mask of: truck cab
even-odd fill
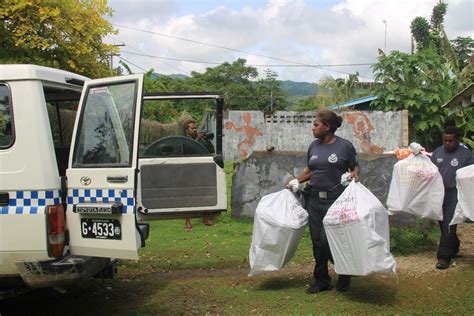
[[[69,286],[80,280],[111,269],[115,259],[139,259],[138,250],[146,244],[149,220],[191,217],[215,216],[226,209],[226,190],[222,151],[222,122],[223,98],[218,94],[206,93],[164,94],[144,95],[143,90],[143,74],[93,80],[69,72],[33,65],[0,65],[0,278],[4,284],[20,280],[30,287]],[[205,140],[210,144],[207,148],[200,142],[184,135],[182,123],[186,115],[201,122],[201,129],[214,138]]]

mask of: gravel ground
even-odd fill
[[[434,270],[436,262],[436,253],[432,252],[428,252],[424,253],[416,254],[408,256],[396,257],[397,265],[397,269],[400,274],[413,276],[414,277],[420,277],[427,273],[431,272]],[[457,266],[461,267],[474,264],[474,223],[465,223],[458,225],[457,235],[461,242],[460,251],[457,257],[452,262],[453,267]],[[452,273],[453,269],[447,269],[438,272],[447,273]]]

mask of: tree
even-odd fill
[[[471,37],[467,36],[469,37],[457,37],[456,39],[452,40],[451,39],[452,46],[459,62],[459,70],[461,71],[469,64],[470,58],[473,55],[474,51],[474,41]]]
[[[449,6],[445,3],[439,0],[438,4],[433,7],[433,9],[430,22],[434,30],[436,30],[440,31],[443,27],[444,17],[447,11],[447,7]]]
[[[212,68],[208,67],[204,73],[192,72],[192,76],[189,80],[190,84],[202,91],[214,91],[224,93],[225,97],[226,109],[251,109],[255,108],[256,92],[255,87],[252,81],[258,77],[258,70],[254,67],[246,66],[246,60],[239,58],[235,62],[231,63],[226,62],[218,66]]]
[[[447,11],[447,4],[441,1],[433,9],[430,23],[424,18],[418,17],[411,22],[411,31],[417,45],[416,54],[410,55],[395,51],[388,56],[380,56],[378,63],[373,66],[377,83],[374,93],[379,98],[373,102],[379,109],[388,110],[405,109],[409,111],[411,139],[419,142],[431,149],[439,144],[444,127],[447,123],[451,124],[455,121],[468,129],[467,134],[473,134],[472,126],[466,123],[473,115],[468,113],[469,109],[456,113],[453,117],[449,117],[446,109],[442,106],[465,87],[474,81],[474,63],[468,63],[463,67],[459,66],[466,61],[466,56],[462,57],[460,47],[465,48],[472,44],[469,40],[465,41],[455,41],[463,46],[452,46],[444,31],[444,17]]]
[[[375,94],[378,98],[372,103],[377,107],[386,111],[403,109],[408,110],[410,121],[410,131],[411,139],[421,143],[428,148],[432,148],[438,143],[447,118],[447,111],[441,106],[453,97],[455,89],[455,80],[451,80],[449,67],[445,59],[434,50],[425,49],[412,55],[394,51],[387,56],[380,56],[377,64],[373,66],[376,81],[380,83],[375,88]]]
[[[417,50],[431,49],[444,56],[450,65],[451,69],[458,79],[462,70],[459,66],[459,62],[455,52],[444,30],[443,24],[448,5],[441,1],[436,5],[434,6],[429,24],[425,18],[421,17],[416,17],[411,24],[411,33],[417,44]]]
[[[204,73],[192,72],[191,77],[180,79],[176,79],[166,76],[153,77],[153,68],[145,74],[145,92],[188,92],[205,91],[219,93],[223,93],[225,100],[225,106],[227,110],[256,110],[269,111],[285,109],[288,104],[288,96],[281,87],[281,82],[277,80],[277,74],[269,70],[265,70],[265,75],[262,79],[258,79],[259,73],[255,67],[247,66],[245,59],[238,59],[231,63],[226,62],[215,67],[208,67]],[[145,113],[146,116],[153,117],[154,113]]]
[[[428,22],[425,18],[421,17],[416,17],[411,23],[410,27],[413,38],[415,41],[417,45],[416,46],[417,50],[420,50],[425,48],[429,48],[430,44],[430,26]]]
[[[348,101],[354,98],[367,94],[363,92],[357,91],[356,87],[359,80],[357,74],[351,74],[346,78],[334,78],[329,75],[323,77],[318,83],[319,91],[315,96],[309,98],[303,103],[297,106],[296,110],[300,111],[305,110],[313,110],[327,107],[339,103]]]
[[[88,76],[93,78],[107,76],[113,74],[109,69],[109,57],[118,50],[112,45],[102,43],[102,39],[109,33],[114,33],[112,26],[103,16],[111,15],[112,11],[103,0],[46,0],[42,1],[24,0],[2,0],[0,4],[0,43],[0,63],[31,63],[64,69]]]
[[[240,58],[232,63],[227,62],[213,68],[207,68],[203,74],[192,71],[192,77],[186,80],[189,85],[197,88],[202,91],[216,91],[224,94],[226,109],[251,110],[261,110],[263,111],[268,110],[272,101],[274,105],[273,110],[278,109],[284,109],[288,103],[286,95],[281,88],[280,82],[276,80],[276,73],[270,71],[266,71],[264,79],[257,80],[259,74],[256,68],[246,65],[246,60]]]
[[[282,90],[281,86],[281,82],[277,80],[277,73],[268,69],[265,72],[265,77],[259,80],[255,83],[256,89],[255,93],[258,97],[256,99],[256,107],[261,110],[265,112],[272,112],[276,110],[282,110],[286,108],[288,104],[288,95]]]

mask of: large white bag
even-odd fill
[[[387,207],[390,212],[395,212],[400,211],[407,212],[422,218],[428,218],[436,220],[442,220],[442,207],[444,196],[444,187],[442,178],[437,168],[428,157],[422,155],[410,156],[397,162],[394,166],[387,202]]]
[[[255,213],[251,246],[249,252],[250,271],[249,276],[271,271],[279,270],[294,256],[308,221],[308,215],[294,195],[290,190],[285,189],[278,192],[267,195],[260,200]]]
[[[362,276],[377,272],[396,273],[396,262],[390,251],[388,213],[379,200],[361,183],[352,181],[349,185],[329,209],[323,221],[324,226],[334,262],[335,270],[338,274],[347,275],[357,275]]]
[[[455,210],[453,218],[450,224],[451,225],[462,223],[468,219],[474,222],[474,165],[470,165],[457,170],[456,173],[456,185],[458,193],[458,203]]]

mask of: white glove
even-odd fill
[[[345,186],[349,185],[352,180],[352,176],[350,172],[345,172],[347,173],[342,174],[341,179],[341,183],[344,187]]]
[[[292,190],[294,193],[298,192],[299,188],[299,181],[296,179],[291,180],[287,185],[287,188]]]

